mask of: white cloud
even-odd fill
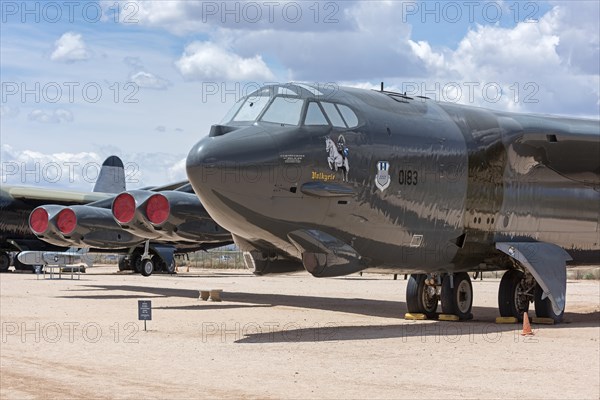
[[[229,79],[233,80],[256,79],[272,80],[272,75],[278,75],[277,80],[328,81],[366,79],[376,76],[380,79],[400,74],[411,76],[422,74],[420,62],[412,53],[407,41],[412,28],[406,22],[404,2],[382,1],[374,2],[354,1],[327,3],[297,2],[273,2],[268,4],[259,2],[135,1],[139,24],[165,29],[179,35],[198,33],[209,35],[207,40],[191,44],[176,64],[186,79]],[[236,68],[239,64],[247,68]]]
[[[227,43],[229,47],[242,56],[260,53],[277,62],[290,75],[279,79],[308,81],[333,82],[344,80],[382,79],[393,76],[420,76],[423,72],[420,60],[414,56],[408,44],[411,32],[411,26],[404,22],[403,2],[379,2],[338,2],[340,9],[335,15],[339,22],[330,24],[320,23],[315,25],[307,22],[301,25],[304,29],[288,26],[268,26],[264,29],[222,29],[213,34],[213,40],[218,43]]]
[[[178,161],[171,167],[167,171],[168,181],[173,182],[179,181],[187,179],[186,164],[186,156]]]
[[[600,67],[600,26],[598,19],[600,12],[600,2],[594,1],[574,2],[568,1],[554,2],[559,12],[556,21],[556,30],[560,36],[560,41],[556,49],[558,54],[566,65],[576,71],[583,73],[599,75]]]
[[[315,3],[290,1],[273,2],[237,1],[225,2],[186,0],[157,1],[153,0],[120,0],[123,10],[119,15],[121,22],[125,24],[134,22],[147,26],[166,30],[176,35],[184,35],[202,33],[214,33],[221,29],[252,31],[257,30],[314,31],[329,31],[349,28],[348,21],[344,19],[345,11],[360,2],[351,1],[337,2],[331,5],[324,3],[315,8]],[[115,7],[115,0],[104,0],[99,2],[106,14],[110,14]]]
[[[143,71],[140,71],[135,73],[130,76],[130,80],[135,83],[138,87],[143,88],[155,89],[160,90],[165,90],[170,86],[170,82],[166,80],[151,73]]]
[[[138,87],[159,90],[165,90],[172,85],[171,82],[157,75],[147,71],[139,57],[126,57],[123,61],[133,69],[129,76],[129,81],[134,82]]]
[[[19,113],[20,111],[18,107],[5,105],[0,105],[0,117],[5,118],[12,118],[16,117]]]
[[[561,6],[556,6],[535,22],[521,22],[511,29],[494,25],[478,25],[467,33],[455,49],[433,49],[428,41],[409,41],[412,51],[425,65],[429,74],[425,87],[441,87],[439,100],[456,99],[456,91],[452,89],[446,98],[442,88],[456,81],[462,87],[459,102],[466,103],[473,102],[477,105],[515,111],[589,115],[597,114],[599,97],[599,73],[597,63],[581,57],[568,56],[567,48],[579,48],[578,53],[598,54],[597,38],[582,42],[572,43],[572,37],[580,37],[584,34],[576,28],[571,28],[574,18]],[[473,83],[479,84],[474,91],[475,99],[465,93]],[[497,88],[501,88],[500,96],[496,94]],[[485,92],[486,84],[492,90]]]
[[[46,153],[29,150],[18,150],[9,145],[3,144],[0,148],[0,153],[2,161],[0,172],[2,184],[41,186],[51,187],[55,186],[77,190],[90,190],[96,178],[103,159],[97,153],[89,152],[70,153],[66,152],[56,153]]]
[[[70,32],[66,32],[55,43],[55,48],[50,57],[52,61],[64,62],[69,63],[88,60],[90,57],[90,52],[87,50],[81,34]]]
[[[113,146],[102,147],[90,152],[66,152],[48,153],[37,151],[16,149],[10,145],[2,144],[0,148],[0,157],[3,161],[0,165],[0,178],[2,184],[40,186],[65,188],[84,191],[91,190],[104,160],[109,156],[114,154],[119,156],[124,162],[127,188],[132,189],[153,185],[160,185],[187,179],[185,169],[185,155],[179,154],[155,153],[134,153],[128,154]]]
[[[255,79],[270,80],[274,78],[274,74],[265,63],[260,55],[256,55],[252,57],[244,58],[213,43],[207,42],[194,42],[187,46],[184,53],[180,59],[176,61],[176,66],[184,77],[189,80],[216,79],[239,80],[250,80]]]
[[[41,123],[52,124],[56,124],[66,122],[73,122],[73,117],[72,113],[68,110],[62,109],[58,109],[51,111],[43,110],[39,109],[35,109],[29,113],[28,118],[29,120]]]

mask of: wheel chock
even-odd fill
[[[459,321],[460,318],[456,315],[448,314],[439,314],[439,315],[438,319],[441,321]]]
[[[497,317],[495,321],[497,325],[498,324],[513,324],[518,323],[518,319],[515,317]]]
[[[215,290],[210,290],[210,299],[211,301],[220,302],[222,301],[221,296],[222,291],[221,289],[217,289]]]
[[[200,290],[200,294],[199,298],[202,300],[207,301],[209,298],[210,292],[207,290]]]
[[[537,324],[553,325],[555,322],[552,318],[534,317],[532,319],[532,323]]]
[[[426,320],[427,318],[428,317],[424,314],[418,313],[406,313],[404,317],[407,320]]]

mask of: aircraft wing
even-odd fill
[[[522,126],[523,134],[512,146],[513,150],[521,157],[530,158],[565,177],[588,186],[599,187],[600,183],[600,126],[597,121],[578,122],[577,126],[571,124],[568,118],[554,120],[552,125],[548,125],[541,129],[537,127],[528,126],[529,120],[516,121]],[[580,124],[586,124],[585,129],[581,128]]]
[[[182,181],[174,182],[159,186],[148,187],[143,189],[159,192],[162,191],[175,190],[182,187],[182,186],[189,185],[189,181],[188,180],[184,180]]]
[[[62,190],[21,186],[10,186],[6,185],[1,188],[13,198],[17,199],[29,204],[47,204],[51,203],[60,204],[85,204],[113,197],[115,195],[110,193],[86,192],[77,192]]]

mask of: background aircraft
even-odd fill
[[[0,186],[0,211],[2,216],[0,220],[0,272],[6,272],[10,265],[9,252],[19,252],[27,250],[50,251],[63,251],[70,246],[48,244],[38,239],[31,231],[28,223],[29,215],[33,209],[41,205],[51,203],[62,205],[84,204],[110,198],[112,194],[124,191],[126,187],[124,169],[122,161],[117,156],[110,156],[103,163],[95,185],[91,193],[59,190],[22,186],[4,185]],[[15,256],[15,268],[20,269],[30,268],[20,263]]]
[[[365,270],[411,274],[406,293],[408,311],[435,316],[440,302],[443,313],[458,315],[462,320],[471,318],[473,294],[469,271],[506,270],[498,294],[500,315],[520,318],[533,302],[537,316],[561,320],[565,308],[566,264],[600,263],[599,215],[600,199],[600,121],[537,115],[522,115],[410,97],[397,93],[349,88],[324,88],[299,84],[266,86],[238,102],[225,119],[225,124],[212,126],[210,134],[191,149],[187,159],[187,176],[213,220],[229,231],[244,254],[245,263],[258,275],[304,269],[317,277],[339,276]]]
[[[231,235],[211,219],[188,183],[159,188],[127,191],[114,196],[85,205],[63,206],[53,204],[41,206],[32,211],[29,221],[31,230],[38,238],[55,245],[89,249],[93,252],[99,249],[120,252],[126,251],[127,256],[121,260],[119,266],[121,270],[132,269],[147,276],[158,270],[173,273],[175,269],[174,254],[225,246],[232,243]],[[177,190],[169,190],[175,186]]]
[[[214,223],[203,208],[187,181],[172,183],[167,185],[126,192],[123,163],[117,156],[111,156],[104,162],[93,193],[82,193],[25,187],[7,186],[2,188],[2,213],[3,273],[9,269],[8,251],[20,251],[15,260],[15,268],[24,269],[29,265],[44,264],[44,253],[51,251],[54,256],[69,249],[85,249],[91,252],[126,253],[119,261],[120,270],[131,269],[148,276],[154,271],[175,272],[174,255],[231,244],[231,235]],[[121,220],[131,212],[131,219],[120,221],[113,214],[113,210]],[[78,254],[70,251],[65,257],[71,259]],[[140,227],[146,227],[155,234],[144,233]]]

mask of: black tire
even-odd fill
[[[498,294],[498,300],[499,312],[502,317],[514,317],[521,321],[522,321],[524,312],[528,312],[530,303],[529,301],[520,302],[517,298],[517,290],[524,277],[524,272],[513,269],[505,272],[500,282]]]
[[[141,260],[141,273],[142,275],[147,277],[151,275],[154,270],[154,264],[155,264],[152,259],[144,259],[146,260]]]
[[[133,255],[130,262],[131,262],[133,271],[136,273],[141,273],[142,267],[142,263],[141,256],[138,254],[134,254],[136,255]]]
[[[469,275],[464,272],[454,274],[453,280],[454,282],[454,287],[451,287],[451,282],[450,275],[445,276],[442,283],[441,300],[442,310],[444,314],[456,315],[462,320],[472,319],[473,316],[471,312],[472,311],[473,291],[471,281]]]
[[[119,257],[118,266],[119,271],[123,271],[131,269],[127,260],[124,256],[120,256],[122,257]]]
[[[437,318],[438,299],[436,294],[435,301],[428,301],[427,290],[427,285],[425,285],[426,275],[422,274],[414,274],[410,276],[407,284],[406,299],[408,313],[417,313],[424,314],[429,318]]]
[[[165,264],[165,269],[166,273],[170,274],[174,274],[175,272],[176,266],[175,259],[173,259],[170,264]]]
[[[0,252],[0,272],[8,272],[10,264],[10,259],[9,255],[5,252]]]
[[[561,323],[564,315],[564,308],[558,316],[554,311],[549,296],[542,300],[543,290],[539,284],[536,283],[534,300],[536,316],[542,318],[549,318],[553,319],[555,323]]]

